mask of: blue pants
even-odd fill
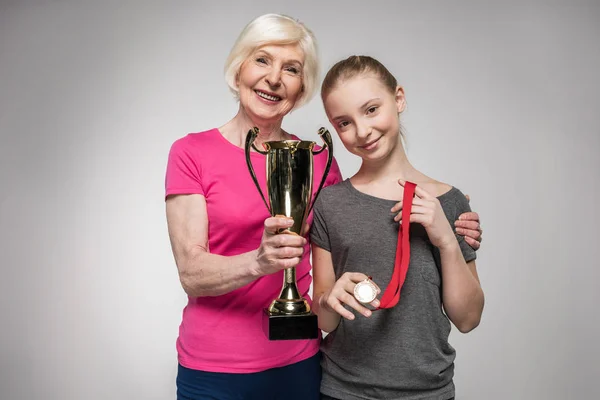
[[[288,366],[270,369],[262,372],[241,374],[208,372],[189,369],[179,365],[177,379],[177,400],[320,400],[321,369],[320,364],[320,352],[315,355],[308,359]]]

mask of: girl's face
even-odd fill
[[[241,66],[237,81],[239,92],[240,103],[253,120],[261,120],[267,122],[281,121],[284,116],[290,112],[302,93],[302,70],[304,62],[304,52],[296,45],[269,45],[257,49]]]
[[[405,107],[404,93],[402,87],[397,87],[395,93],[391,93],[389,89],[373,74],[368,73],[356,76],[338,83],[324,99],[325,110],[330,122],[334,127],[347,150],[365,160],[373,161],[385,159],[396,147],[399,141],[399,135],[400,127],[398,115]]]

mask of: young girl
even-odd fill
[[[475,251],[453,229],[453,223],[462,212],[470,211],[467,199],[458,189],[428,177],[414,168],[408,160],[401,139],[399,115],[405,108],[404,92],[390,72],[375,59],[363,56],[353,56],[336,64],[326,75],[321,93],[327,115],[346,148],[363,159],[360,170],[351,178],[323,190],[316,202],[311,236],[313,252],[314,296],[313,306],[321,329],[330,333],[321,344],[323,375],[321,389],[323,399],[428,399],[445,400],[454,398],[453,375],[455,352],[448,340],[452,322],[464,334],[479,325],[484,302],[475,264]],[[404,224],[410,241],[410,263],[401,283],[398,302],[389,301],[394,294],[392,278],[395,268],[400,268],[396,259],[399,232]],[[361,298],[371,287],[378,298]],[[407,189],[406,208],[403,221],[403,194]],[[401,258],[408,257],[405,248]]]

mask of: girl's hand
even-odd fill
[[[345,308],[343,304],[346,304],[366,317],[371,316],[372,312],[357,301],[354,296],[354,288],[358,282],[362,281],[369,278],[365,274],[346,272],[336,281],[333,287],[319,298],[320,307],[337,313],[341,316],[352,321],[355,317],[353,313]],[[375,299],[369,304],[376,308],[380,305],[379,300]],[[377,293],[382,292],[376,284]]]
[[[479,249],[481,244],[482,238],[482,231],[479,219],[479,215],[475,212],[465,212],[459,216],[458,220],[455,221],[456,233],[465,237],[465,241],[475,250]],[[470,198],[466,195],[467,199]]]
[[[429,193],[419,186],[415,187],[415,197],[412,204],[410,219],[409,223],[419,223],[424,227],[432,244],[441,249],[451,245],[456,241],[454,233],[437,198]],[[395,216],[394,220],[400,222],[402,219],[402,200],[393,207],[391,211],[399,213]],[[405,180],[398,180],[398,183],[404,188]]]

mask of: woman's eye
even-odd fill
[[[256,62],[266,64],[267,62],[265,58],[263,57],[258,57],[256,60]]]
[[[295,67],[287,67],[286,70],[291,73],[296,75],[299,74],[299,69]]]

